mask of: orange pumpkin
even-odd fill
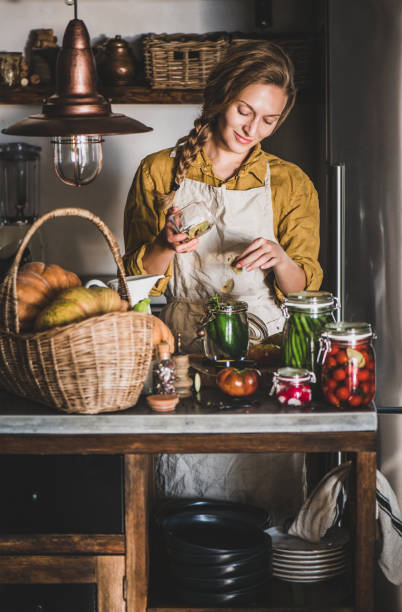
[[[159,344],[164,341],[168,343],[170,352],[174,354],[175,347],[175,343],[173,335],[168,326],[159,318],[151,314],[153,322],[153,345],[155,346]]]
[[[67,288],[80,286],[81,282],[77,275],[54,264],[47,266],[42,262],[31,262],[22,266],[17,275],[17,281],[16,285],[18,304],[18,314],[22,331],[31,328],[35,319],[43,308],[52,301],[59,292]]]

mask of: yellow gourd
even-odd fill
[[[56,299],[40,312],[35,321],[34,326],[35,331],[39,331],[80,321],[89,317],[105,314],[109,312],[124,311],[126,307],[124,302],[116,291],[110,288],[96,287],[89,288],[77,287],[76,288],[68,289],[59,293]]]

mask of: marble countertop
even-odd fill
[[[318,403],[313,403],[311,409],[304,411],[297,410],[287,411],[278,408],[277,404],[269,397],[262,395],[255,400],[244,404],[237,402],[228,403],[228,399],[216,390],[204,389],[201,396],[181,400],[173,413],[161,414],[151,411],[142,395],[136,406],[124,411],[93,415],[67,414],[0,390],[0,435],[21,434],[46,435],[164,434],[277,433],[344,432],[377,431],[377,414],[374,404],[365,409],[343,412]]]

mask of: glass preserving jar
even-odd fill
[[[362,322],[355,323],[349,322],[340,322],[326,326],[321,336],[319,360],[322,365],[321,382],[324,396],[330,404],[338,408],[348,409],[365,406],[371,402],[375,394],[375,355],[372,342],[373,338],[373,332],[370,324]]]
[[[335,321],[334,313],[338,305],[338,301],[330,292],[320,291],[302,291],[288,294],[282,306],[282,311],[286,319],[283,331],[283,338],[282,342],[284,365],[299,368],[304,368],[315,373],[318,380],[319,373],[317,359],[320,335],[326,325]]]
[[[276,399],[281,406],[288,407],[295,407],[306,408],[310,405],[312,398],[312,392],[311,383],[316,383],[316,378],[314,373],[302,368],[284,367],[277,370],[273,375],[273,383],[271,391],[271,395],[275,394]]]
[[[211,297],[206,306],[206,313],[201,325],[205,357],[211,360],[240,360],[246,358],[251,334],[264,340],[268,339],[268,333],[264,322],[255,315],[248,312],[248,303],[241,301],[231,300],[221,301]]]

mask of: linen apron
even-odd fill
[[[174,334],[181,333],[183,349],[189,352],[200,352],[200,346],[195,343],[197,329],[204,313],[205,305],[209,297],[222,293],[221,288],[229,281],[234,286],[227,297],[248,303],[248,311],[260,317],[266,325],[270,336],[282,330],[284,318],[273,296],[272,285],[268,279],[271,272],[259,269],[238,272],[229,264],[254,240],[260,236],[275,242],[269,163],[267,169],[264,186],[242,191],[226,189],[225,185],[214,187],[201,182],[185,178],[175,195],[174,205],[181,207],[194,200],[208,204],[214,223],[211,230],[200,237],[198,249],[190,253],[175,254],[173,266],[173,274],[167,290],[168,304],[160,314]],[[189,455],[160,455],[157,464],[158,479],[157,486],[162,496],[195,497],[206,497],[253,503],[269,509],[279,519],[291,515],[299,509],[304,497],[304,454],[266,454],[211,454]]]

